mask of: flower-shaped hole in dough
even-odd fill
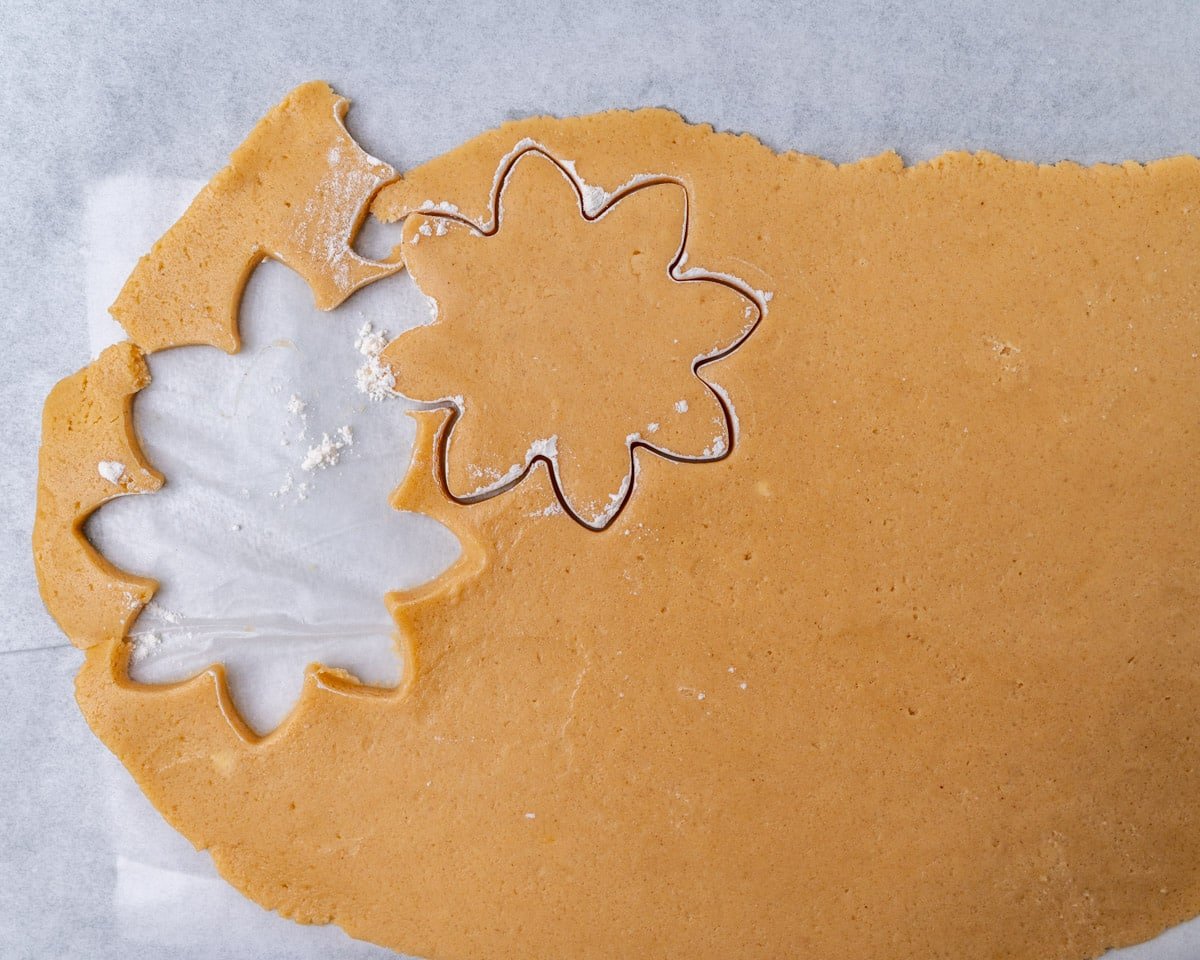
[[[420,402],[452,403],[459,413],[448,431],[443,457],[445,491],[457,501],[472,502],[498,494],[521,480],[538,460],[546,462],[563,505],[577,521],[597,531],[610,525],[633,491],[638,446],[677,461],[713,461],[729,455],[735,437],[733,412],[699,369],[742,345],[764,313],[763,297],[735,278],[695,269],[683,271],[689,212],[688,190],[667,177],[639,178],[589,212],[583,188],[567,167],[536,146],[514,154],[498,175],[490,225],[475,224],[443,208],[409,215],[404,228],[405,262],[419,288],[437,305],[434,322],[404,333],[384,351],[400,392]]]

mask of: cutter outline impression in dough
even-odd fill
[[[747,301],[741,332],[717,348],[702,353],[691,362],[689,372],[715,400],[721,414],[723,432],[706,451],[692,455],[676,452],[639,434],[630,434],[625,443],[628,466],[623,484],[603,509],[586,518],[564,489],[557,452],[531,446],[523,462],[493,482],[469,493],[454,491],[450,478],[451,448],[456,426],[463,418],[466,402],[461,396],[432,398],[409,395],[398,385],[404,373],[400,354],[409,335],[420,335],[428,326],[414,328],[393,340],[382,358],[391,365],[400,393],[420,404],[449,411],[443,426],[437,432],[437,471],[444,496],[461,505],[472,505],[506,493],[525,480],[538,463],[544,464],[559,507],[579,525],[600,533],[614,524],[629,502],[637,482],[637,449],[642,449],[675,463],[714,463],[729,458],[737,441],[738,422],[732,401],[720,385],[702,375],[703,369],[731,355],[746,343],[766,317],[771,292],[757,290],[739,277],[695,267],[684,269],[693,203],[687,184],[678,177],[661,174],[637,174],[610,193],[583,181],[572,162],[560,159],[545,145],[523,138],[502,157],[492,183],[485,219],[475,220],[461,213],[453,204],[427,202],[401,219],[425,218],[439,223],[435,232],[422,225],[409,241],[414,245],[424,236],[444,236],[446,223],[464,227],[481,239],[495,238],[504,224],[503,192],[523,159],[539,156],[553,165],[571,186],[581,219],[590,224],[602,219],[627,198],[645,189],[666,185],[678,188],[683,198],[681,239],[665,269],[674,283],[714,283],[729,289]],[[427,294],[437,312],[433,325],[442,319],[437,299]],[[414,271],[409,272],[420,287]]]

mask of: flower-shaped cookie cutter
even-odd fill
[[[612,525],[634,492],[639,448],[678,463],[716,462],[731,456],[739,425],[729,395],[701,371],[741,348],[765,317],[770,295],[729,274],[686,266],[692,199],[683,181],[666,175],[638,175],[611,193],[581,181],[572,162],[560,160],[540,144],[522,140],[501,161],[493,184],[487,221],[475,222],[452,205],[427,203],[406,218],[403,246],[407,269],[437,309],[432,323],[403,333],[384,351],[400,392],[414,400],[450,409],[450,419],[440,438],[439,462],[446,496],[465,505],[505,493],[544,462],[561,506],[579,523],[598,532]],[[514,375],[521,389],[503,389]]]

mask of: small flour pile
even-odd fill
[[[97,471],[101,477],[113,484],[119,484],[122,476],[125,472],[125,467],[124,463],[117,461],[101,460],[97,466]]]
[[[379,401],[396,396],[394,374],[380,361],[380,356],[390,339],[385,331],[375,331],[369,320],[360,328],[355,343],[355,347],[365,359],[363,363],[356,371],[355,382],[358,391],[367,395],[370,400]]]
[[[353,445],[353,435],[350,426],[342,426],[332,438],[328,433],[323,433],[319,443],[309,448],[301,464],[301,469],[305,471],[312,471],[316,469],[323,469],[336,465],[343,450],[348,447]]]

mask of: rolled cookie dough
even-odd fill
[[[139,262],[110,310],[136,344],[148,351],[186,344],[209,344],[233,352],[240,347],[236,314],[243,287],[253,268],[267,256],[282,261],[305,278],[320,309],[331,309],[360,287],[401,268],[399,263],[375,263],[357,255],[350,244],[378,187],[396,177],[393,168],[362,151],[342,125],[350,103],[322,82],[311,82],[298,87],[262,119],[231,157],[231,163],[212,178],[182,216]]]
[[[77,683],[82,712],[172,824],[212,856],[225,877],[260,903],[304,922],[328,922],[410,954],[440,958],[613,957],[1077,960],[1151,935],[1200,911],[1200,764],[1200,528],[1197,231],[1200,162],[1184,157],[1143,166],[1038,166],[958,153],[908,168],[892,153],[840,167],[692,125],[663,110],[509,124],[430,162],[384,192],[375,211],[394,218],[441,200],[482,222],[500,159],[528,137],[608,191],[646,171],[679,180],[691,196],[690,260],[776,294],[758,331],[711,372],[731,396],[741,429],[732,455],[718,463],[681,465],[639,450],[636,492],[611,528],[595,534],[558,511],[543,463],[512,489],[467,507],[446,498],[436,448],[446,413],[424,412],[413,466],[395,502],[447,522],[465,544],[461,562],[432,587],[391,598],[412,653],[411,685],[396,697],[368,697],[315,674],[295,714],[269,741],[247,743],[225,718],[209,676],[162,691],[123,682],[122,643],[91,645]],[[513,390],[521,371],[496,370]]]

